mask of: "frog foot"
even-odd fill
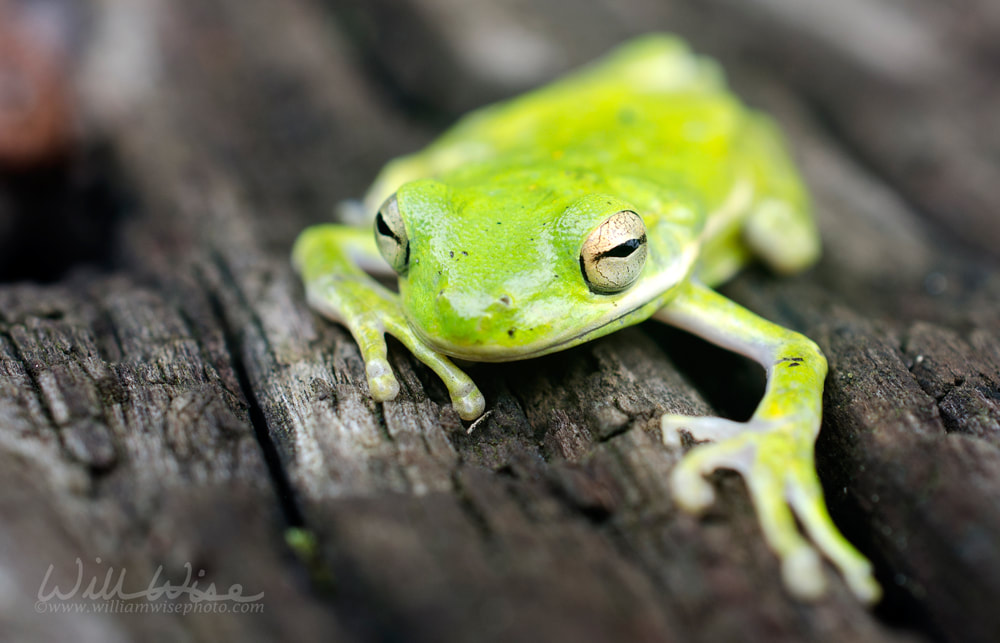
[[[307,296],[312,307],[328,317],[346,326],[354,338],[361,351],[371,396],[375,401],[383,402],[395,399],[399,392],[400,386],[388,360],[385,335],[392,335],[411,351],[415,357],[431,368],[442,380],[449,392],[453,407],[462,419],[470,421],[482,415],[485,405],[484,397],[469,376],[446,357],[430,348],[417,337],[407,323],[398,301],[398,295],[377,284],[364,275],[324,275],[307,281]]]
[[[431,368],[442,380],[449,392],[453,407],[463,420],[472,421],[482,416],[485,408],[485,398],[469,376],[445,356],[434,351],[421,342],[407,326],[403,332],[394,330],[388,331],[406,345],[417,358]]]
[[[675,501],[686,511],[698,514],[714,502],[714,490],[705,477],[718,469],[735,470],[744,478],[766,541],[780,559],[783,581],[790,592],[799,599],[814,600],[826,593],[827,585],[820,554],[824,555],[841,573],[852,592],[863,602],[873,604],[880,598],[881,590],[873,575],[872,566],[838,531],[828,513],[814,466],[812,437],[817,433],[809,425],[810,421],[796,418],[755,419],[743,424],[715,417],[694,417],[667,415],[662,418],[663,438],[668,445],[680,445],[680,430],[700,441],[708,440],[714,443],[697,445],[677,464],[670,478]],[[810,540],[802,535],[796,523],[797,517]]]
[[[402,319],[388,318],[385,324],[385,333],[394,336],[410,350],[414,356],[433,370],[442,380],[449,392],[453,408],[463,420],[470,421],[482,416],[485,406],[485,398],[469,376],[445,356],[427,347],[412,331]],[[399,384],[386,358],[386,345],[383,333],[372,332],[370,337],[361,338],[355,334],[365,362],[366,374],[373,399],[382,402],[394,399],[399,392]]]

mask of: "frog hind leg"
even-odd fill
[[[387,359],[386,334],[394,336],[441,378],[449,391],[453,406],[463,420],[474,420],[482,414],[486,403],[482,394],[469,377],[446,357],[430,349],[409,328],[397,294],[389,290],[370,277],[361,267],[378,259],[379,255],[370,230],[332,224],[309,227],[300,234],[293,249],[293,265],[302,277],[310,305],[323,315],[346,326],[359,346],[365,364],[366,376],[373,399],[380,402],[394,399],[399,391],[399,385]]]
[[[652,33],[632,39],[596,64],[582,69],[578,77],[585,79],[592,75],[615,78],[631,87],[660,92],[689,92],[704,91],[712,93],[725,90],[725,78],[721,67],[711,59],[694,53],[682,39],[666,33]]]
[[[815,263],[820,253],[819,235],[812,216],[807,192],[787,150],[780,132],[771,119],[759,113],[750,113],[736,143],[737,163],[743,172],[748,172],[754,188],[754,198],[743,224],[742,239],[750,251],[777,273],[788,274],[802,270]]]
[[[701,283],[713,287],[726,282],[753,259],[754,254],[743,240],[741,231],[742,223],[737,223],[732,230],[708,239],[701,249],[695,271],[695,278]]]
[[[505,147],[510,133],[518,131],[536,115],[550,112],[553,104],[573,108],[570,96],[584,102],[592,92],[605,90],[610,80],[633,90],[664,93],[689,92],[719,93],[725,91],[724,75],[719,65],[709,58],[695,54],[682,39],[665,33],[653,33],[634,38],[604,57],[550,85],[508,102],[494,104],[468,114],[423,151],[395,159],[385,166],[365,196],[362,208],[364,212],[372,212],[399,186],[409,181],[443,174],[472,161],[490,157],[496,149]]]

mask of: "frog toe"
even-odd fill
[[[822,567],[822,560],[815,550],[807,545],[803,545],[784,556],[781,562],[781,573],[784,584],[793,595],[802,600],[814,601],[819,599],[827,593],[827,579]]]
[[[672,447],[678,447],[682,445],[681,434],[686,432],[696,441],[701,442],[710,441],[714,442],[729,438],[745,430],[744,424],[717,417],[705,417],[678,415],[664,415],[661,419],[662,438],[665,444]]]
[[[402,320],[390,326],[389,332],[403,343],[413,354],[416,358],[428,366],[437,374],[448,389],[453,407],[463,420],[471,421],[481,416],[485,408],[485,399],[470,377],[455,365],[445,356],[433,350],[421,341]]]
[[[795,514],[817,548],[836,566],[853,594],[866,604],[874,604],[881,598],[882,588],[875,579],[871,563],[846,540],[836,528],[826,509],[817,480],[812,475],[790,473],[786,494]]]
[[[379,358],[370,359],[366,364],[366,374],[368,381],[371,397],[378,402],[383,402],[395,399],[398,394],[400,388],[397,380],[392,372],[391,366],[385,359]]]
[[[675,501],[685,510],[692,513],[700,513],[714,502],[714,491],[712,486],[704,477],[719,469],[730,469],[741,471],[746,458],[741,447],[734,449],[731,441],[720,444],[706,444],[694,448],[677,464],[671,475],[671,486]]]
[[[715,494],[711,484],[703,478],[701,473],[678,465],[674,470],[671,476],[671,486],[674,500],[684,511],[694,514],[699,514],[713,504],[715,499]]]
[[[469,421],[474,420],[483,414],[485,407],[485,398],[476,386],[471,381],[466,385],[451,392],[451,396],[452,404],[459,416],[464,420]]]
[[[867,560],[862,563],[849,570],[843,570],[845,580],[854,595],[866,605],[873,605],[879,602],[882,596],[882,589],[880,584],[875,579],[872,566]]]

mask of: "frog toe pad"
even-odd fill
[[[485,398],[476,386],[470,382],[467,387],[464,387],[451,392],[451,397],[453,406],[460,417],[464,420],[473,420],[479,417],[483,414],[485,407]]]
[[[804,600],[811,601],[820,599],[827,592],[827,581],[822,566],[821,558],[811,546],[802,546],[785,556],[781,563],[781,570],[783,582],[792,594]]]
[[[399,385],[388,362],[384,359],[378,358],[370,359],[366,364],[366,373],[372,398],[378,402],[383,402],[394,399],[397,395],[399,391]]]

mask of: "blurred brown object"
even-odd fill
[[[12,0],[0,0],[0,168],[26,168],[50,161],[62,155],[68,148],[73,135],[73,93],[70,83],[70,47],[68,42],[67,21],[59,16],[60,4]]]

